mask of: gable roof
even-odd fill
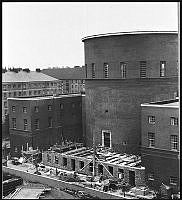
[[[43,73],[34,71],[27,72],[23,71],[18,72],[18,73],[9,71],[2,74],[2,81],[3,83],[10,82],[32,82],[49,81],[57,81],[59,80],[55,78],[47,75]]]
[[[48,75],[58,79],[61,80],[70,79],[74,80],[72,79],[85,79],[85,72],[84,67],[79,67],[75,68],[61,68],[45,69],[41,70],[41,72]]]

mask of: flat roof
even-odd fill
[[[49,96],[45,96],[31,97],[24,97],[10,98],[6,98],[9,100],[21,100],[19,101],[24,100],[44,100],[48,99],[46,100],[50,99],[54,99],[71,97],[86,96],[83,94],[68,94],[66,95],[52,96],[53,95]]]
[[[162,107],[175,108],[179,108],[179,99],[175,99],[171,100],[167,100],[163,101],[153,102],[141,104],[142,107],[148,106],[151,107]]]
[[[113,36],[128,35],[135,35],[150,34],[178,34],[178,32],[176,31],[131,31],[129,32],[119,32],[111,33],[99,34],[88,36],[87,36],[83,38],[82,39],[83,42],[88,39],[97,38],[109,36]]]

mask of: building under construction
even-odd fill
[[[48,150],[43,152],[42,157],[43,164],[58,168],[77,172],[92,176],[93,175],[98,176],[102,175],[108,178],[119,179],[124,182],[132,186],[136,186],[136,187],[145,185],[145,168],[141,166],[141,160],[140,156],[130,155],[124,153],[124,154],[113,152],[109,149],[104,147],[97,147],[95,152],[93,148],[85,148],[82,144],[77,143],[69,145],[65,148],[59,145],[53,147]]]

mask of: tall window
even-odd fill
[[[12,118],[12,128],[15,129],[16,129],[16,118]]]
[[[16,92],[14,92],[14,97],[16,97]]]
[[[160,77],[164,77],[165,75],[166,65],[166,61],[160,61]]]
[[[53,123],[52,118],[53,117],[49,117],[48,120],[48,127],[51,128]]]
[[[148,123],[151,124],[155,124],[155,116],[148,116]]]
[[[55,164],[58,164],[58,157],[59,156],[55,155]]]
[[[120,63],[121,77],[122,78],[124,78],[122,79],[126,78],[126,63],[122,62]]]
[[[109,147],[110,149],[111,145],[111,131],[103,130],[102,133],[102,146],[107,147]]]
[[[28,130],[28,126],[27,119],[24,119],[24,130]]]
[[[6,92],[5,94],[4,92],[4,98],[8,97],[7,96]]]
[[[178,118],[176,117],[171,117],[170,120],[170,125],[177,126],[178,126]]]
[[[33,95],[32,94],[32,91],[29,91],[29,96]]]
[[[141,78],[145,78],[146,76],[146,61],[140,61],[140,76]]]
[[[108,78],[109,74],[108,75],[108,70],[109,66],[108,63],[104,63],[104,78]]]
[[[38,130],[40,125],[39,122],[40,124],[39,119],[35,119],[35,129]]]
[[[153,133],[148,133],[148,146],[151,147],[155,147],[155,134]]]
[[[23,113],[27,113],[27,107],[23,107]]]
[[[63,107],[63,104],[60,104],[60,109],[63,109],[64,105]]]
[[[170,136],[171,146],[171,150],[177,151],[178,149],[178,136],[176,135],[172,135]]]
[[[12,112],[15,112],[15,106],[12,106]]]
[[[92,78],[95,78],[95,63],[92,63]]]

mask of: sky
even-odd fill
[[[148,3],[140,2],[112,2],[100,2],[85,2],[87,3],[71,2],[66,3],[56,2],[14,2],[3,2],[2,7],[2,67],[17,67],[28,68],[33,71],[37,68],[58,67],[67,66],[71,67],[84,65],[84,43],[80,40],[84,37],[97,34],[132,31],[178,31],[178,13],[177,2],[169,2],[165,3],[153,2]]]

